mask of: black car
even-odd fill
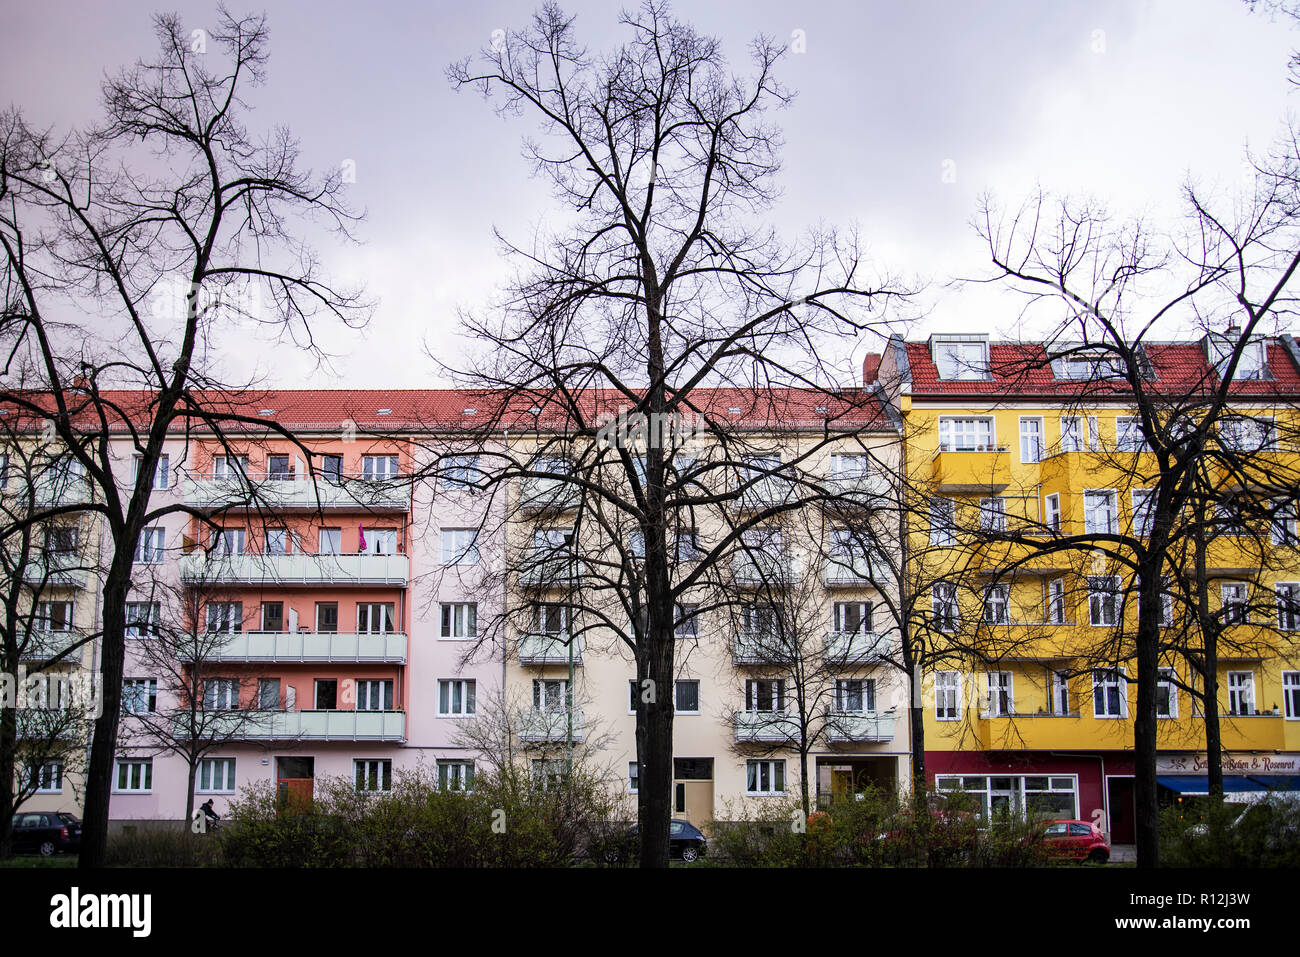
[[[79,851],[81,836],[81,823],[72,815],[65,812],[28,812],[15,815],[12,833],[12,844],[14,852],[36,852],[43,856],[51,856],[58,852],[70,853]]]
[[[688,863],[694,862],[706,853],[707,841],[703,833],[688,821],[673,819],[670,823],[670,856]],[[601,856],[605,862],[611,864],[636,858],[638,848],[638,826],[634,824],[621,834],[603,842]]]

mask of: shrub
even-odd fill
[[[1228,803],[1210,799],[1172,806],[1161,812],[1159,824],[1162,865],[1170,867],[1234,868],[1243,867],[1300,867],[1300,799],[1285,795],[1270,795],[1252,804]]]

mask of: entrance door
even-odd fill
[[[673,817],[682,819],[707,832],[714,813],[713,773],[713,758],[708,758],[674,759]]]
[[[314,777],[314,757],[277,757],[277,811],[296,810],[301,809],[310,804],[313,795]]]
[[[1109,837],[1111,844],[1134,844],[1136,840],[1135,819],[1134,779],[1130,777],[1111,777],[1107,779],[1109,811]]]
[[[841,800],[847,798],[854,790],[854,771],[850,768],[833,768],[831,772],[831,795],[833,800]]]

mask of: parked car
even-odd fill
[[[1104,864],[1109,860],[1110,848],[1100,828],[1092,822],[1066,819],[1044,822],[1043,841],[1054,854],[1066,859]]]
[[[672,819],[669,826],[670,856],[690,864],[706,853],[707,840],[703,833],[688,821]],[[598,854],[606,863],[612,864],[636,858],[639,842],[638,826],[634,824],[621,832],[604,838],[600,843]]]
[[[79,851],[81,838],[81,822],[71,814],[50,812],[28,812],[15,815],[12,833],[14,852],[35,852],[47,857],[59,852],[70,853]]]

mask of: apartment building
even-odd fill
[[[1101,554],[1044,553],[1032,548],[971,548],[969,532],[1022,528],[1050,536],[1112,531],[1144,537],[1152,460],[1138,427],[1133,397],[1104,353],[1039,343],[998,343],[981,334],[935,335],[923,343],[894,339],[880,358],[878,376],[905,422],[904,469],[928,500],[928,515],[918,515],[909,540],[913,562],[927,564],[922,577],[932,583],[932,622],[962,651],[925,678],[926,777],[941,788],[975,793],[991,813],[1001,808],[1097,820],[1117,843],[1133,842],[1133,802],[1131,644],[1136,602],[1125,601],[1123,571]],[[1294,787],[1300,779],[1300,660],[1292,641],[1300,560],[1289,504],[1269,536],[1216,536],[1207,548],[1208,599],[1235,637],[1217,669],[1228,791]],[[1194,693],[1200,679],[1184,659],[1171,651],[1161,661],[1158,776],[1166,799],[1206,792],[1204,725]],[[1252,432],[1273,422],[1293,430],[1300,391],[1300,354],[1290,336],[1262,339],[1248,350],[1232,390],[1232,416],[1219,433]],[[1176,392],[1215,380],[1215,342],[1206,340],[1150,344],[1142,353],[1151,390]],[[1260,453],[1292,468],[1299,453],[1293,443],[1262,437]],[[1177,614],[1167,601],[1164,625],[1175,628]]]

